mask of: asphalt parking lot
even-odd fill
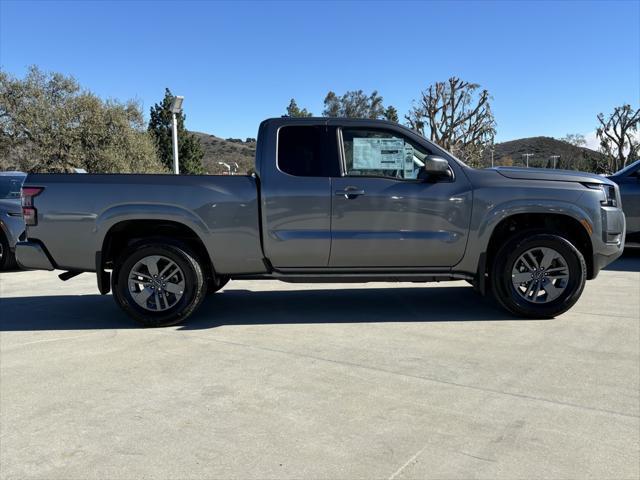
[[[631,479],[640,477],[640,254],[627,254],[588,285],[580,301],[571,311],[551,321],[514,319],[478,297],[464,281],[432,284],[304,285],[273,282],[231,282],[223,292],[212,296],[185,326],[162,329],[139,329],[106,297],[97,295],[94,276],[86,274],[62,284],[52,272],[9,272],[0,274],[0,477],[4,479],[233,478],[367,478]]]

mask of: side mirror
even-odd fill
[[[441,157],[430,155],[424,158],[424,167],[420,168],[417,178],[426,181],[436,181],[442,179],[449,179],[453,176],[448,162]]]

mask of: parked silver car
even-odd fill
[[[619,185],[623,211],[624,211],[626,218],[627,231],[626,236],[626,246],[640,247],[640,159],[612,175],[607,177]]]
[[[20,236],[25,230],[25,224],[23,220],[20,199],[21,188],[27,174],[21,172],[0,172],[0,270],[12,268],[16,266],[15,257],[15,246]]]

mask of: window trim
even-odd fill
[[[347,170],[346,161],[346,156],[344,146],[343,129],[387,132],[401,137],[412,146],[419,142],[414,142],[406,135],[391,128],[379,127],[355,126],[339,126],[337,130],[339,133],[339,144],[340,160],[341,178],[352,178],[381,179],[392,180],[407,183],[425,183],[425,181],[420,179],[408,179],[395,177],[375,175],[349,175]],[[450,180],[440,180],[436,183],[450,183],[454,182],[456,176],[455,171],[452,167],[449,159],[443,156],[439,156],[448,162],[451,175]],[[431,149],[420,145],[423,149],[431,151]]]

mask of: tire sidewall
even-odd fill
[[[558,235],[552,234],[539,234],[529,235],[525,234],[505,244],[496,257],[492,283],[498,300],[503,306],[513,313],[529,317],[551,318],[565,312],[574,305],[582,293],[586,279],[586,266],[584,258],[577,248],[566,239]],[[526,251],[538,247],[545,247],[553,249],[562,255],[567,263],[569,274],[569,280],[567,286],[558,298],[548,303],[536,304],[527,301],[518,294],[511,280],[512,270],[517,259]]]
[[[10,269],[14,267],[15,263],[13,260],[13,255],[10,248],[9,242],[4,233],[0,228],[0,244],[2,244],[2,257],[0,257],[0,270]]]
[[[131,316],[146,326],[167,326],[179,323],[187,317],[199,303],[198,298],[201,294],[202,284],[201,272],[197,272],[193,264],[193,259],[182,249],[174,245],[142,245],[131,249],[122,256],[122,260],[117,267],[114,277],[113,292],[119,305]],[[157,312],[145,309],[136,303],[129,291],[128,280],[130,271],[141,259],[153,255],[159,255],[168,258],[176,263],[182,271],[185,279],[184,293],[178,302],[167,310]]]

